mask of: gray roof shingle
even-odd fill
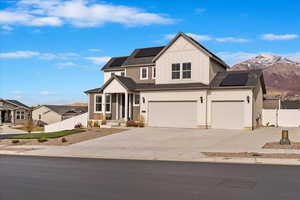
[[[120,69],[123,64],[128,57],[129,56],[124,56],[122,57],[113,57],[103,66],[101,70],[108,70],[106,69],[115,70],[113,69],[117,70]]]
[[[88,111],[88,107],[86,106],[75,106],[59,105],[44,105],[44,106],[57,113],[62,115],[67,112],[72,111],[76,112],[77,113],[86,113]]]
[[[32,109],[30,107],[22,103],[17,100],[12,100],[6,99],[6,101],[10,102],[18,106],[24,107],[28,109]]]

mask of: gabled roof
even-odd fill
[[[124,66],[145,65],[152,65],[154,64],[153,59],[156,55],[158,55],[160,51],[165,47],[163,46],[157,46],[159,47],[155,47],[143,48],[135,49],[131,54],[126,60],[123,64]]]
[[[75,112],[79,114],[80,113],[86,113],[88,111],[88,107],[86,106],[75,106],[59,105],[42,105],[57,113],[61,115],[62,115],[66,113],[71,111]]]
[[[221,59],[217,56],[202,45],[191,37],[190,37],[182,32],[180,32],[170,41],[168,45],[167,45],[153,58],[152,62],[154,62],[170,47],[179,37],[183,37],[196,47],[205,52],[210,58],[214,60],[220,64],[225,68],[229,68],[229,66]]]
[[[116,70],[120,69],[120,68],[128,57],[129,56],[125,56],[121,57],[113,57],[103,66],[101,70],[104,70],[108,69],[112,70]]]
[[[24,104],[17,100],[2,99],[0,97],[0,100],[2,100],[8,103],[15,105],[15,106],[24,108],[28,110],[30,110],[32,109],[28,106]]]
[[[260,80],[262,86],[263,92],[265,95],[266,91],[262,70],[247,70],[245,71],[230,71],[218,72],[212,81],[211,80],[210,87],[213,88],[222,89],[222,88],[226,89],[227,88],[255,88]],[[228,80],[228,77],[232,77],[234,78],[230,84],[230,80]],[[236,79],[246,79],[244,80],[240,80],[236,81]],[[223,83],[226,82],[226,84]]]

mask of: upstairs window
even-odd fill
[[[102,95],[96,95],[95,100],[95,112],[102,112]]]
[[[140,103],[140,95],[138,94],[134,94],[134,105],[139,105]]]
[[[140,70],[140,79],[143,80],[147,80],[148,78],[148,67],[142,67]]]
[[[156,68],[154,67],[152,67],[152,79],[155,79],[156,77]]]
[[[191,63],[183,63],[182,66],[182,78],[185,79],[190,79],[191,77]]]
[[[172,79],[180,79],[180,64],[178,63],[174,64],[172,64]]]

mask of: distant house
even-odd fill
[[[4,124],[5,123],[15,125],[21,124],[25,123],[25,121],[31,118],[31,108],[24,104],[16,100],[1,99],[0,97],[0,124]]]
[[[300,109],[300,102],[292,101],[281,101],[281,109]]]
[[[72,117],[78,115],[85,113],[89,110],[87,106],[76,106],[56,105],[41,105],[32,111],[32,118],[34,121],[38,121],[42,123],[43,124],[50,124],[64,120]]]
[[[263,107],[263,109],[300,109],[300,102],[296,101],[288,100],[282,100],[278,97],[267,97],[269,98],[264,98]]]

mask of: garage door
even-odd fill
[[[189,128],[198,126],[197,125],[197,105],[196,101],[178,101],[174,102],[150,101],[149,104],[149,109],[148,120],[149,126],[158,127],[185,127]]]
[[[242,101],[213,101],[212,104],[211,113],[212,115],[211,120],[212,128],[219,129],[243,129],[244,127],[244,102]]]

